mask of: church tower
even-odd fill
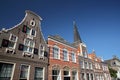
[[[76,23],[75,22],[73,23],[74,27],[74,43],[82,43],[82,41],[78,31]]]

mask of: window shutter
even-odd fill
[[[9,41],[10,40],[3,39],[2,42],[2,47],[8,47]]]
[[[27,31],[27,27],[28,26],[24,25],[23,26],[22,32],[26,33]]]
[[[38,56],[38,49],[36,48],[34,48],[34,54],[37,54]]]
[[[24,47],[24,45],[23,44],[19,44],[18,50],[23,51]]]

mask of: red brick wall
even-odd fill
[[[63,75],[63,71],[62,73],[64,67],[66,66],[69,67],[70,71],[70,75],[73,68],[77,69],[78,75],[79,78],[79,63],[78,58],[77,49],[69,46],[56,41],[49,39],[48,40],[48,45],[50,49],[50,54],[49,58],[50,56],[49,60],[50,58],[49,63],[50,64],[49,67],[48,71],[49,69],[49,74],[48,75],[49,79],[47,80],[52,80],[52,75],[51,77],[52,73],[52,66],[56,65],[60,65],[59,66],[61,70],[61,74]],[[53,59],[53,46],[56,45],[60,48],[60,59]],[[69,56],[69,61],[64,61],[63,58],[63,53],[62,52],[64,51],[62,51],[64,48],[67,49]],[[72,50],[75,54],[76,52],[76,63],[74,62],[72,62],[71,55]]]

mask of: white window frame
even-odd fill
[[[41,43],[39,46],[39,56],[40,58],[44,57],[45,45],[44,47]],[[41,45],[43,48],[41,50]],[[42,52],[42,53],[41,54],[41,52]]]
[[[43,73],[42,71],[43,77],[42,75],[43,80],[44,80],[44,77],[45,69],[46,68],[42,67]],[[35,67],[35,69],[38,68],[42,68],[40,67]],[[35,72],[34,74],[34,80],[35,78]]]
[[[78,74],[77,70],[71,72],[76,72],[76,75],[74,77],[72,73],[72,78],[75,77],[75,80],[78,80]]]
[[[54,45],[52,49],[53,51],[52,50],[53,55],[54,60],[55,59],[60,59],[60,48],[59,47],[55,45],[55,47]],[[56,53],[54,53],[54,48],[57,48],[58,49],[58,53],[56,54],[58,54],[57,58],[54,56]]]
[[[72,62],[76,63],[76,54],[73,52],[71,52],[71,58]],[[73,55],[74,55],[75,56],[73,56]],[[74,60],[73,58],[74,57]]]
[[[15,49],[18,38],[17,36],[11,33],[10,34],[9,41],[15,44],[14,45],[13,47],[9,47],[8,45],[8,47],[12,49]],[[12,36],[16,37],[16,40],[15,41],[11,40]]]
[[[68,50],[67,49],[63,49],[63,60],[65,61],[69,61],[69,57]],[[64,53],[65,50],[66,53]],[[66,54],[66,57],[65,58],[65,56]],[[64,59],[66,58],[67,58],[68,59]],[[65,55],[64,55],[64,54],[65,54]]]
[[[52,73],[52,76],[57,76],[57,80],[61,80],[61,70],[59,69],[52,69],[52,71],[55,70],[59,71],[59,74],[57,75],[53,75]]]
[[[35,42],[31,40],[27,39],[25,39],[24,42],[25,47],[27,47],[27,50],[23,52],[26,52],[32,54],[33,54],[34,50]],[[33,42],[33,46],[30,46],[30,43]],[[26,44],[26,40],[28,40],[29,41],[27,45]],[[30,48],[32,48],[32,52],[29,51]]]
[[[13,67],[11,75],[11,79],[9,80],[13,80],[13,77],[15,69],[16,63],[8,62],[0,61],[0,63],[12,64],[13,64]]]
[[[26,79],[28,80],[29,80],[30,72],[30,65],[26,64],[21,64],[20,67],[20,76],[21,74],[21,67],[24,66],[28,66],[27,76]],[[20,78],[18,79],[25,79],[25,78],[18,77]]]
[[[31,37],[36,37],[36,31],[34,28],[30,28],[30,32],[26,34],[30,35],[28,36]],[[32,30],[34,30],[35,31],[35,35],[32,35]]]

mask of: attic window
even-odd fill
[[[32,26],[35,26],[36,23],[35,22],[34,17],[30,22],[31,27]]]

